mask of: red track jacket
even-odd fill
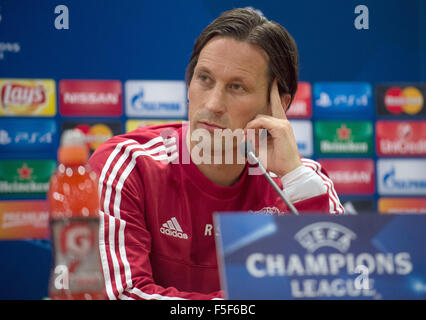
[[[228,187],[218,186],[204,176],[190,159],[184,137],[188,127],[180,124],[171,124],[138,129],[129,133],[114,137],[99,147],[88,162],[98,174],[100,199],[100,252],[105,282],[106,295],[110,299],[206,299],[221,298],[212,215],[216,211],[240,211],[289,212],[283,201],[262,175],[249,175],[247,166],[241,178],[235,185]],[[316,161],[302,159],[304,164],[321,176],[327,189],[326,193],[293,204],[300,211],[319,211],[333,214],[344,212],[330,180]],[[281,179],[275,178],[276,183],[282,188]]]

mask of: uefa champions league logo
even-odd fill
[[[356,234],[350,230],[343,226],[335,223],[325,222],[320,222],[309,225],[305,227],[295,234],[294,238],[298,241],[301,246],[311,253],[322,247],[332,247],[343,253],[347,252],[350,246],[352,240],[356,239]]]

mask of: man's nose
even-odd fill
[[[205,105],[206,109],[213,113],[219,114],[224,113],[226,109],[225,104],[225,90],[221,86],[217,85],[215,87],[210,90]]]

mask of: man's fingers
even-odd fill
[[[256,118],[247,123],[246,128],[247,129],[259,129],[263,128],[268,130],[272,129],[277,126],[275,122],[274,123],[275,118],[264,115],[257,115]]]
[[[281,119],[287,119],[284,109],[281,102],[281,98],[279,94],[278,85],[278,80],[276,77],[273,82],[270,94],[270,99],[272,116]]]

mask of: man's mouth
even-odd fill
[[[224,130],[224,127],[218,125],[210,122],[204,121],[199,121],[198,123],[201,129],[202,128],[212,132],[216,129],[217,130]]]

